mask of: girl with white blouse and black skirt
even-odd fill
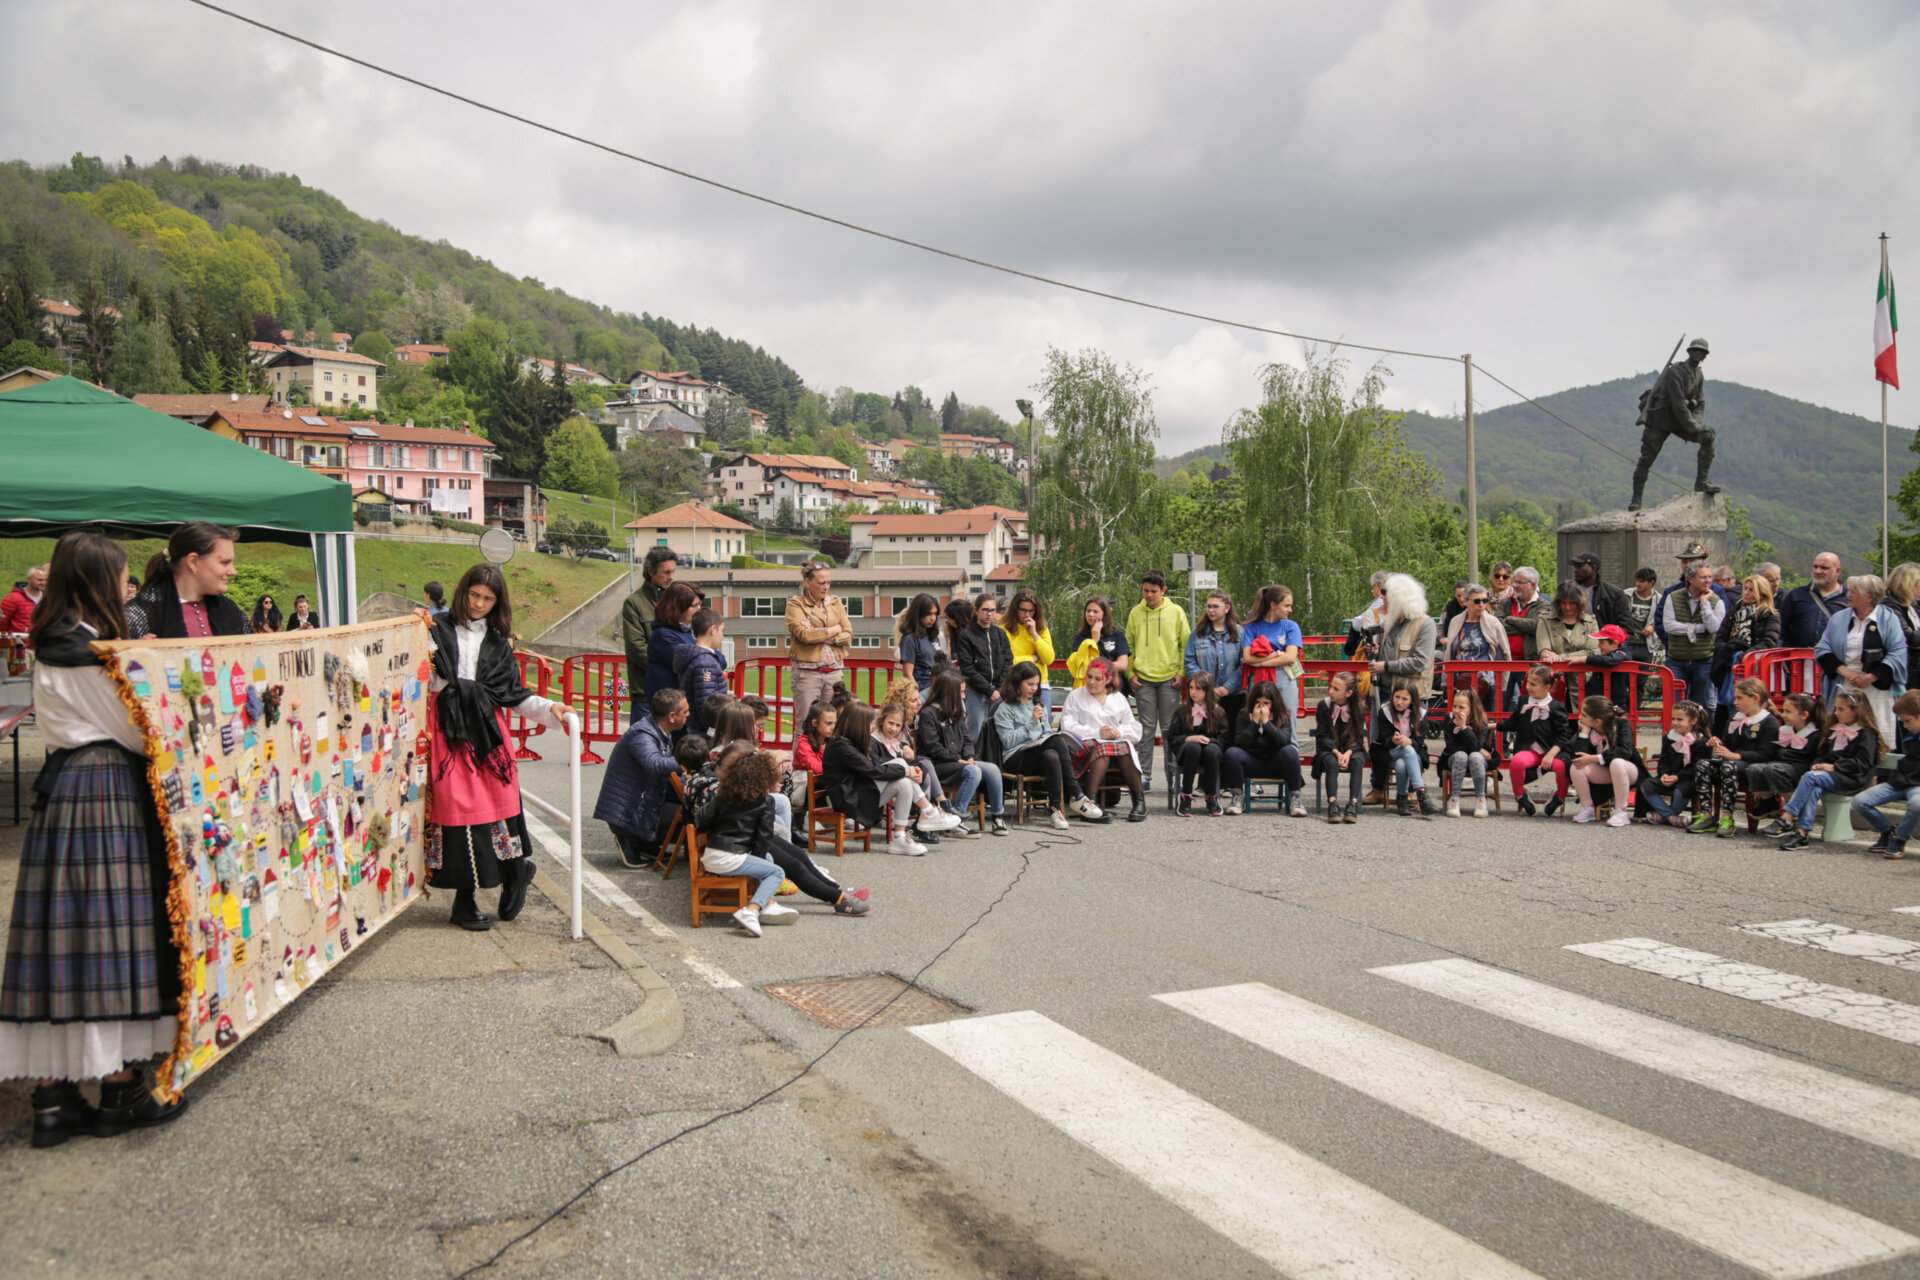
[[[174,1043],[181,990],[179,962],[166,905],[172,870],[148,780],[145,737],[89,643],[124,636],[126,560],[121,547],[101,535],[75,531],[62,537],[52,557],[46,593],[36,609],[28,644],[35,649],[34,696],[38,722],[52,751],[35,785],[34,811],[23,844],[0,987],[0,1079],[34,1077],[32,1146],[49,1148],[83,1132],[104,1137],[169,1122],[186,1109],[186,1099],[164,1104],[153,1098],[136,1064],[168,1051]],[[101,1078],[99,1109],[87,1103],[76,1082]]]
[[[451,922],[473,932],[491,928],[491,921],[476,905],[477,890],[501,887],[498,916],[508,922],[518,916],[534,873],[513,753],[507,734],[507,712],[560,724],[559,708],[524,687],[511,647],[511,607],[506,583],[498,567],[485,563],[472,566],[459,580],[446,613],[431,623],[433,695],[429,705],[428,886],[455,891]]]

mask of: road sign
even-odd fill
[[[1218,588],[1219,582],[1219,571],[1203,570],[1193,570],[1190,575],[1190,586],[1197,591],[1203,590],[1210,591]]]
[[[1177,573],[1182,572],[1200,571],[1206,569],[1206,559],[1203,553],[1174,553],[1172,560],[1172,570]]]
[[[478,545],[481,555],[489,562],[497,565],[506,563],[512,559],[516,549],[516,542],[512,535],[500,528],[491,528],[479,536]]]

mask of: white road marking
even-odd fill
[[[1689,1082],[1911,1157],[1920,1159],[1920,1098],[1609,1004],[1462,958],[1374,968],[1372,973]]]
[[[1251,1253],[1299,1280],[1407,1280],[1520,1280],[1533,1274],[1038,1014],[1026,1011],[910,1028],[912,1033]]]
[[[1566,950],[1905,1043],[1920,1045],[1920,1007],[1808,978],[1644,938],[1624,938],[1606,942],[1569,945]]]
[[[1845,926],[1808,919],[1795,919],[1737,926],[1741,931],[1789,943],[1920,973],[1920,942],[1890,936],[1859,931]]]
[[[693,953],[686,941],[652,915],[583,857],[582,866],[582,886],[604,903],[618,908],[654,935],[680,948],[680,962],[715,989],[739,988],[742,984],[723,970]],[[530,834],[565,871],[571,872],[571,853],[569,844],[531,812],[522,812]]]
[[[1593,1112],[1401,1037],[1260,983],[1155,996],[1169,1005],[1627,1213],[1776,1280],[1807,1277],[1895,1257],[1920,1247],[1920,1238]]]
[[[1920,906],[1911,906],[1892,909],[1897,913],[1917,915],[1920,915]]]

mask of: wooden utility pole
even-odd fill
[[[1466,470],[1466,543],[1468,563],[1467,577],[1476,584],[1482,583],[1478,543],[1476,452],[1473,394],[1473,361],[1470,353],[1462,356],[1465,379],[1464,423]]]

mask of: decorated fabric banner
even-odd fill
[[[147,736],[150,780],[168,842],[172,876],[169,904],[183,987],[179,1033],[159,1080],[175,1094],[423,893],[427,742],[428,632],[412,617],[323,630],[209,639],[124,641],[96,644]]]

